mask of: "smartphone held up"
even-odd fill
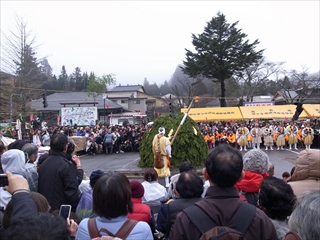
[[[8,186],[8,178],[6,174],[0,174],[0,187]]]
[[[62,218],[66,219],[70,217],[71,207],[71,205],[61,205],[60,208],[59,214]]]

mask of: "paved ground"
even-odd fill
[[[122,153],[107,155],[103,154],[91,155],[84,155],[80,157],[82,166],[87,176],[90,176],[91,172],[98,169],[105,171],[119,171],[124,173],[130,178],[142,178],[144,169],[140,168],[137,166],[140,159],[139,153],[135,152],[131,152],[129,153]],[[287,149],[283,151],[275,151],[277,150],[269,151],[265,151],[269,156],[270,160],[275,166],[275,176],[281,178],[282,172],[286,171],[290,172],[292,168],[295,164],[298,153],[303,149],[296,151],[287,150]],[[177,169],[172,169],[172,173],[177,172]],[[242,154],[246,154],[243,151]],[[200,167],[198,170],[200,171]]]

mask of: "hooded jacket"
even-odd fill
[[[29,185],[32,180],[31,176],[28,176],[28,174],[25,161],[25,157],[24,153],[20,150],[16,149],[12,149],[7,151],[1,156],[1,161],[2,167],[4,172],[9,171],[14,175],[20,176],[26,178],[28,181]],[[2,186],[0,189],[0,207],[4,207],[5,208],[7,204],[11,199],[12,195],[7,191],[3,190]]]
[[[295,170],[291,178],[289,183],[293,190],[296,197],[305,191],[312,190],[320,190],[320,150],[316,149],[307,149],[300,152],[297,159],[296,163]]]

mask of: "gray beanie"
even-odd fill
[[[247,170],[253,172],[263,174],[268,171],[269,162],[269,158],[267,154],[261,150],[259,149],[253,149],[244,154],[243,159],[243,170]]]

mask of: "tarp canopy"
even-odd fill
[[[302,106],[304,110],[305,110],[309,117],[313,118],[316,117],[314,118],[319,118],[320,116],[320,104],[303,104],[303,106]]]
[[[243,118],[247,120],[248,119],[291,119],[293,116],[296,110],[296,105],[278,105],[274,106],[241,106],[240,108]],[[308,118],[308,114],[303,110],[300,115],[299,118]]]
[[[190,117],[195,121],[200,121],[198,122],[205,121],[220,121],[227,120],[225,121],[234,120],[243,120],[240,110],[238,107],[222,107],[220,108],[191,108],[188,115]],[[188,109],[184,108],[180,110],[183,114]]]

